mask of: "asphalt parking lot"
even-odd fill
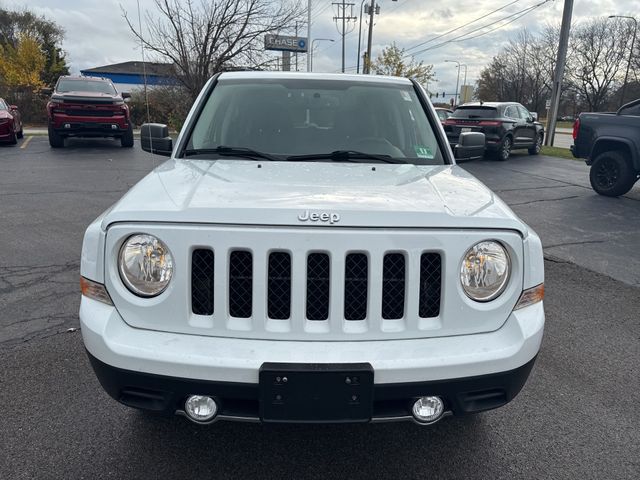
[[[74,140],[63,150],[50,150],[46,137],[35,136],[14,147],[0,147],[0,402],[4,411],[0,419],[0,478],[192,478],[199,476],[222,478],[480,478],[628,479],[640,477],[640,377],[637,373],[640,357],[640,184],[624,197],[616,199],[600,197],[589,188],[587,169],[582,162],[516,154],[507,163],[484,160],[463,165],[501,196],[544,240],[546,263],[546,337],[531,378],[518,398],[506,407],[471,418],[448,418],[428,429],[408,423],[349,426],[281,426],[223,423],[201,428],[180,418],[151,418],[115,403],[102,391],[87,361],[77,329],[79,257],[83,233],[88,223],[127,191],[130,186],[163,160],[136,149],[122,149],[117,142]]]

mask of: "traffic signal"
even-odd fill
[[[443,99],[445,97],[446,95],[446,94],[444,91],[442,94]]]
[[[439,92],[436,92],[436,98],[440,97],[439,96]]]

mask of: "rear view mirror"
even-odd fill
[[[169,130],[167,125],[154,123],[144,123],[140,129],[141,141],[140,141],[142,149],[151,153],[166,156],[171,156],[173,148],[171,137],[169,135]]]
[[[53,91],[53,89],[48,87],[44,87],[39,90],[40,94],[45,95],[51,95]]]
[[[484,156],[485,146],[485,134],[478,132],[466,132],[460,134],[458,143],[455,148],[454,153],[456,159],[461,160],[469,160],[482,158]]]
[[[121,95],[123,99],[130,99],[131,97],[131,93],[127,92],[121,92]]]
[[[530,112],[530,115],[534,121],[538,121],[538,116],[537,112]]]
[[[19,108],[15,105],[11,105],[10,104],[9,109],[13,111],[17,111],[18,109]]]

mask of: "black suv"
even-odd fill
[[[508,159],[512,149],[528,149],[529,154],[534,155],[539,154],[543,143],[544,135],[544,128],[527,109],[518,103],[510,102],[476,102],[460,105],[444,123],[445,132],[452,147],[457,146],[460,133],[469,132],[479,132],[485,134],[487,151],[498,159],[503,161]]]

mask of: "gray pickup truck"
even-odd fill
[[[591,166],[590,175],[590,181],[593,188],[598,194],[609,196],[619,196],[629,192],[640,176],[640,98],[623,106],[616,113],[581,113],[575,123],[573,129],[574,145],[570,146],[574,157],[586,159],[586,163]]]

